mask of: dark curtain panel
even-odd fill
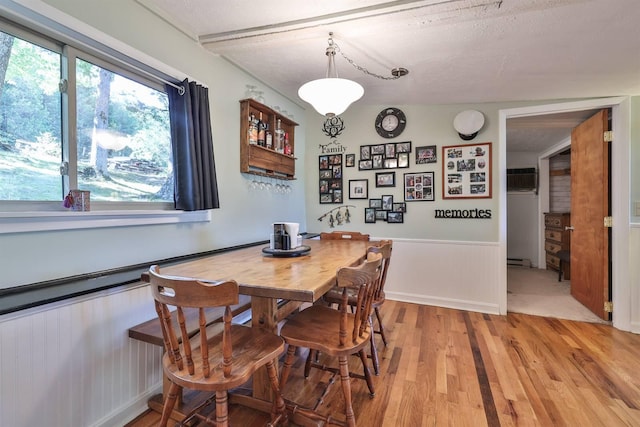
[[[166,86],[169,99],[170,122],[174,169],[174,194],[175,208],[179,210],[192,211],[219,208],[218,192],[215,168],[208,93],[208,89],[196,83],[185,80],[182,84],[185,93],[180,95],[179,90],[169,85]]]

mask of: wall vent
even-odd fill
[[[516,168],[512,169],[507,169],[507,191],[519,192],[520,191],[533,191],[537,193],[538,183],[538,174],[536,168]]]

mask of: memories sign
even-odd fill
[[[449,219],[491,219],[491,215],[492,213],[490,209],[445,209],[447,210],[439,209],[435,209],[435,218],[440,219],[440,218]]]

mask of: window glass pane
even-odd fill
[[[168,100],[167,94],[153,89],[86,61],[78,59],[76,68],[77,88],[77,139],[78,189],[91,191],[91,199],[98,201],[173,201],[173,187]]]
[[[60,80],[60,55],[0,31],[0,116],[0,200],[49,201],[62,199],[63,194],[60,166],[62,158],[61,129],[61,99],[58,87]]]

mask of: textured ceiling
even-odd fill
[[[336,53],[336,65],[340,76],[358,81],[366,90],[359,103],[393,105],[471,103],[587,98],[640,94],[640,39],[637,28],[640,17],[640,0],[404,0],[392,1],[352,0],[304,2],[297,0],[264,0],[259,2],[246,0],[136,0],[142,5],[188,35],[211,52],[224,57],[291,99],[307,105],[297,97],[297,89],[308,80],[325,77],[328,32],[332,32],[341,52]],[[535,120],[539,127],[521,125],[508,131],[508,145],[542,150],[534,140],[564,138],[570,130],[568,117],[563,117],[564,127]],[[341,54],[375,74],[389,76],[393,67],[405,67],[410,74],[397,80],[385,80],[367,75],[350,64]]]

